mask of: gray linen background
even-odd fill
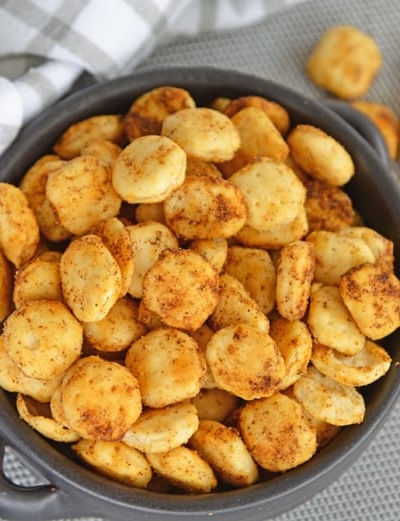
[[[139,68],[161,65],[211,65],[253,73],[281,82],[317,99],[325,95],[310,83],[304,71],[305,60],[319,36],[327,28],[336,24],[354,24],[373,35],[382,51],[384,58],[383,68],[368,95],[369,99],[385,102],[400,115],[400,0],[354,0],[350,3],[346,0],[310,0],[269,17],[266,21],[255,26],[236,30],[178,38],[157,49]],[[295,509],[274,519],[280,521],[398,521],[400,517],[400,401],[398,401],[385,424],[360,458],[338,479],[326,489]],[[8,450],[4,467],[8,475],[18,484],[31,485],[38,483],[38,479],[18,458],[12,450]],[[104,521],[98,518],[83,518],[78,521]],[[87,77],[77,85],[88,83]]]

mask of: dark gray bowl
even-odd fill
[[[10,483],[1,471],[0,476],[0,513],[5,519],[40,521],[67,517],[100,516],[114,520],[158,521],[162,519],[209,520],[211,516],[221,521],[259,521],[271,518],[300,504],[328,485],[350,466],[365,449],[385,420],[400,392],[400,375],[394,364],[386,376],[365,390],[367,409],[365,421],[361,425],[344,428],[334,442],[325,447],[310,461],[296,469],[275,476],[265,482],[243,489],[197,496],[154,493],[119,485],[84,468],[70,458],[65,449],[44,439],[20,420],[14,406],[14,396],[0,390],[0,436],[4,439],[0,447],[11,446],[49,481],[50,485],[25,489]],[[172,68],[144,71],[124,78],[90,87],[57,104],[24,130],[16,142],[0,161],[0,180],[17,183],[24,172],[38,157],[49,151],[57,136],[73,122],[95,114],[125,112],[135,97],[153,87],[167,84],[187,88],[201,105],[209,102],[216,96],[261,95],[280,103],[288,109],[293,123],[302,122],[319,126],[344,144],[356,163],[356,175],[347,187],[356,207],[368,224],[394,241],[396,258],[400,260],[400,190],[394,175],[387,169],[385,148],[374,127],[343,105],[331,105],[334,111],[274,82],[240,73],[209,68]],[[396,362],[400,359],[400,330],[386,339],[384,345]]]

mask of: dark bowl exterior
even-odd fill
[[[343,428],[335,441],[319,451],[312,460],[295,469],[248,488],[197,496],[164,494],[134,489],[115,483],[84,468],[70,457],[63,448],[44,439],[20,420],[13,404],[13,396],[0,390],[0,436],[32,464],[52,484],[22,492],[20,487],[10,486],[4,475],[0,476],[0,483],[6,491],[0,498],[0,514],[10,520],[30,519],[43,521],[63,517],[101,516],[115,520],[159,521],[163,518],[180,520],[207,519],[214,515],[219,521],[259,521],[271,518],[293,508],[327,486],[352,464],[367,446],[385,420],[400,392],[400,374],[395,362],[400,360],[400,330],[386,339],[384,345],[395,361],[386,376],[366,389],[367,411],[365,421],[360,425]],[[49,152],[56,138],[72,123],[95,114],[125,112],[138,95],[156,86],[167,85],[179,86],[189,90],[199,105],[207,104],[216,96],[262,95],[281,104],[289,111],[293,123],[307,123],[320,127],[343,144],[353,157],[356,167],[356,175],[347,187],[356,208],[364,218],[366,223],[394,241],[396,258],[400,260],[400,190],[396,179],[376,152],[357,131],[331,110],[275,82],[234,71],[217,70],[212,68],[172,68],[143,71],[120,79],[88,87],[52,107],[25,129],[15,143],[0,159],[0,181],[17,183],[29,166],[43,154]],[[400,272],[398,263],[395,269]]]

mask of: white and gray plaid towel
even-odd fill
[[[105,80],[129,73],[160,44],[175,35],[188,35],[206,31],[228,29],[257,22],[278,9],[300,0],[187,0],[88,0],[84,2],[77,0],[0,0],[0,155],[11,143],[25,124],[51,104],[67,93],[82,72],[89,72],[97,81]]]

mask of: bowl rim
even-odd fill
[[[72,494],[88,495],[101,504],[111,504],[117,514],[118,509],[128,509],[149,520],[149,515],[178,516],[182,519],[189,512],[187,519],[217,513],[223,519],[240,519],[244,512],[249,521],[275,516],[296,506],[327,486],[353,463],[371,441],[386,419],[400,392],[400,373],[393,368],[379,384],[385,399],[372,398],[365,420],[361,425],[346,427],[337,437],[338,442],[320,449],[318,456],[297,468],[273,477],[268,483],[259,483],[246,488],[195,496],[165,494],[139,490],[117,484],[82,467],[74,462],[68,461],[59,451],[21,421],[13,411],[5,391],[0,390],[0,435],[30,461],[56,486]],[[168,84],[200,86],[227,91],[245,91],[254,93],[273,92],[271,99],[288,101],[284,105],[290,112],[301,111],[312,124],[325,120],[324,130],[337,138],[350,140],[354,149],[361,150],[360,160],[378,175],[382,172],[382,195],[388,199],[395,197],[400,201],[400,190],[394,176],[385,167],[375,152],[355,130],[329,108],[275,81],[235,70],[210,67],[157,67],[137,71],[123,77],[89,86],[69,96],[48,109],[25,128],[15,142],[0,158],[0,180],[23,176],[27,164],[32,164],[34,156],[39,157],[48,146],[50,134],[56,136],[71,123],[87,116],[102,112],[102,108],[117,98],[127,100],[130,91],[148,90],[150,85],[159,86]],[[389,208],[393,220],[400,225],[400,209]],[[400,230],[397,237],[400,248]],[[104,499],[111,487],[112,493]]]
[[[368,153],[378,160],[376,153],[355,128],[344,120],[343,103],[329,98],[316,100],[272,79],[228,68],[224,69],[211,66],[180,66],[172,68],[168,66],[155,66],[140,69],[135,72],[109,80],[92,83],[67,95],[47,108],[24,127],[16,139],[0,157],[0,182],[3,178],[2,169],[12,168],[17,171],[17,175],[24,174],[16,157],[17,148],[20,156],[24,157],[31,148],[31,139],[40,145],[41,141],[48,142],[49,134],[59,135],[67,126],[77,121],[77,112],[80,118],[103,113],[102,103],[108,103],[117,97],[126,97],[130,88],[140,89],[144,92],[149,84],[156,86],[166,85],[164,78],[169,78],[171,86],[173,81],[190,85],[195,88],[197,81],[203,84],[212,83],[215,87],[219,82],[227,89],[240,90],[240,83],[243,90],[254,92],[250,85],[256,85],[257,94],[262,95],[263,88],[267,85],[269,89],[276,89],[278,99],[283,97],[289,110],[301,107],[308,115],[311,121],[320,119],[314,117],[314,112],[323,113],[327,120],[329,131],[334,137],[337,132],[341,132],[345,123],[347,136],[358,141],[357,145],[370,149]],[[361,114],[357,114],[357,118],[362,118],[362,125],[368,125],[369,121]]]

